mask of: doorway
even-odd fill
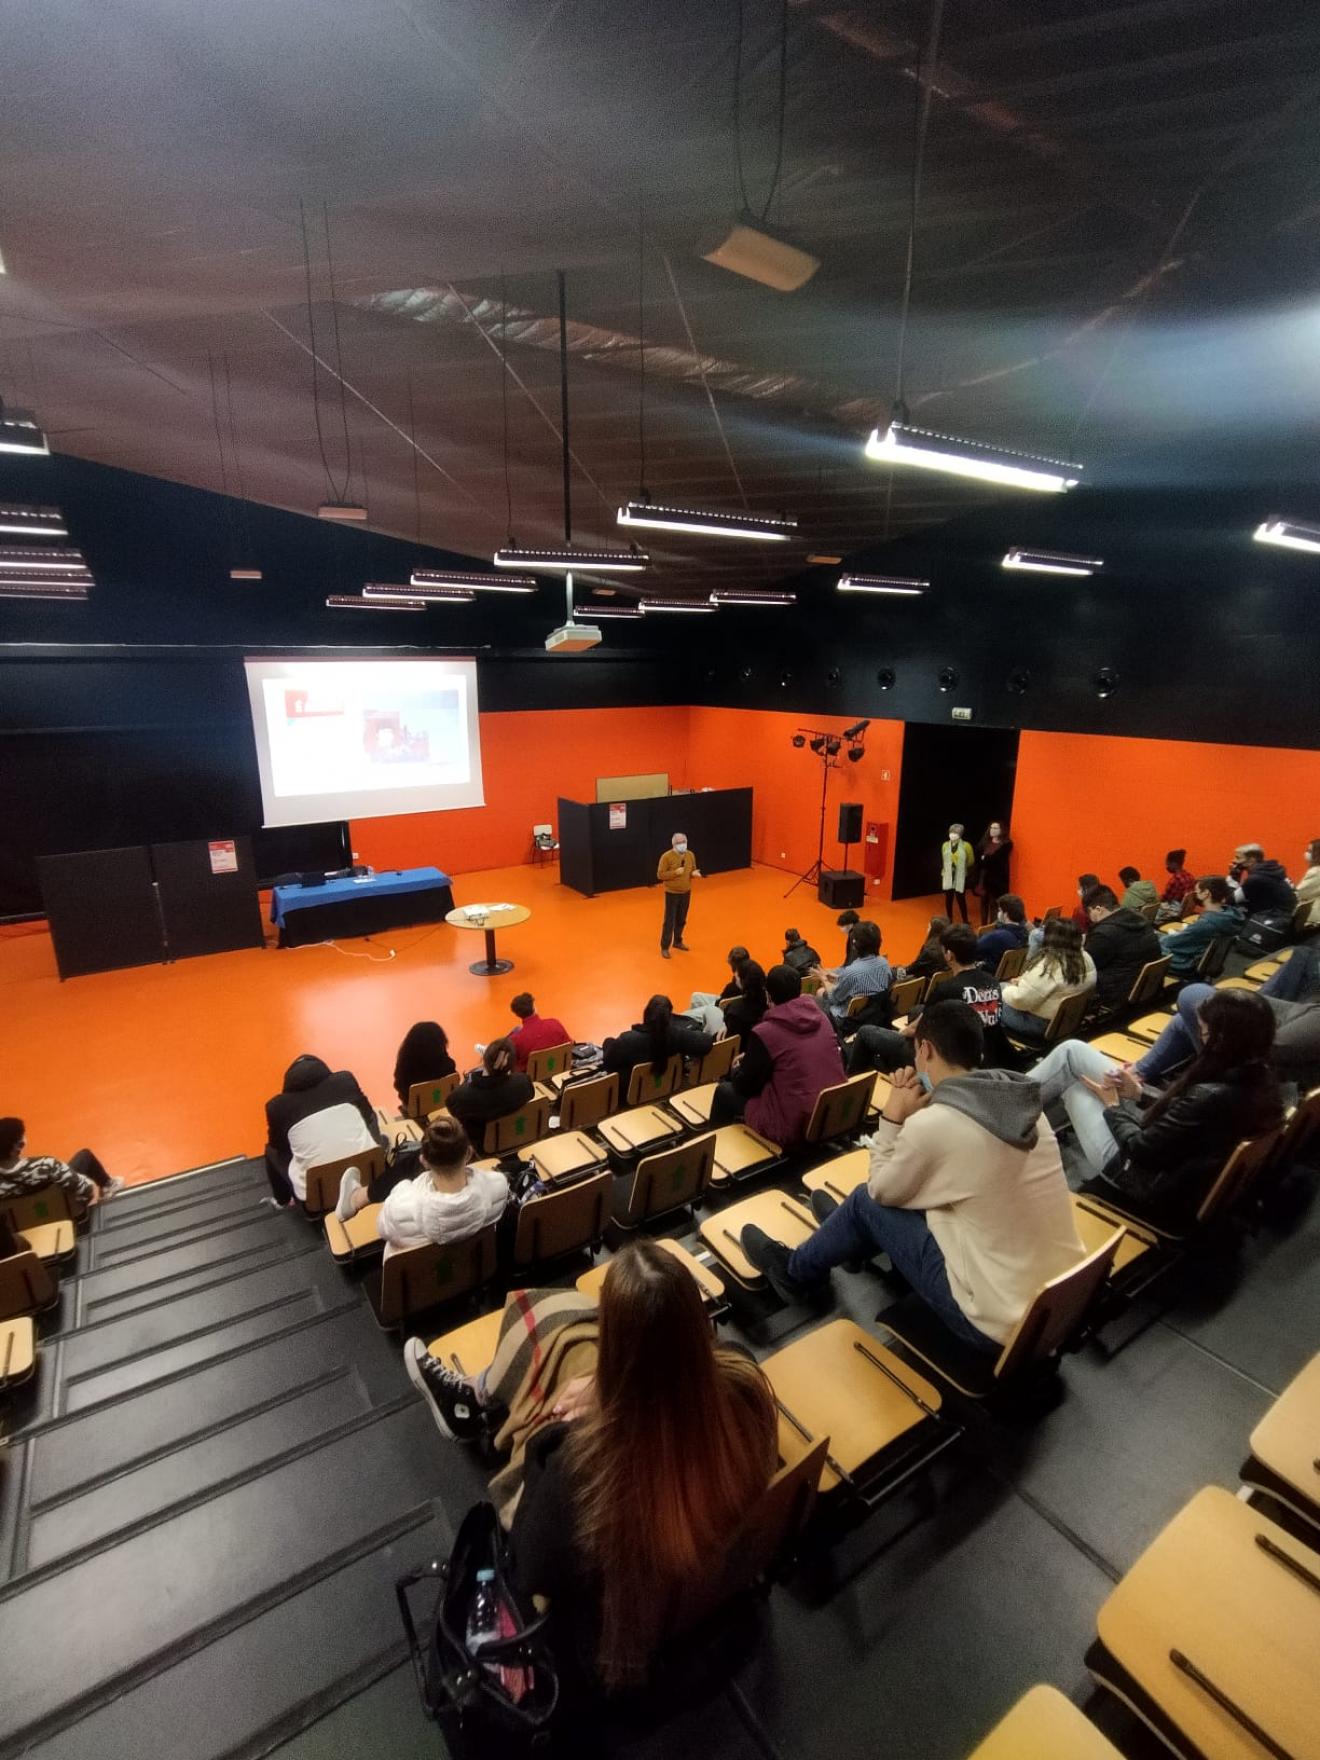
[[[951,823],[962,821],[968,841],[975,846],[992,820],[1011,823],[1019,739],[1018,730],[938,724],[908,723],[905,727],[894,862],[893,897],[899,899],[931,895],[941,891],[940,849]]]

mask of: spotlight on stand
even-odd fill
[[[847,756],[849,761],[853,763],[859,762],[864,755],[864,748],[859,745],[853,745],[848,751]]]
[[[842,737],[848,740],[854,740],[859,738],[863,735],[870,724],[870,719],[866,718],[860,720],[848,729],[844,730]]]
[[[800,749],[804,747],[806,743],[805,735],[800,734],[795,734],[792,738],[791,742],[794,748]]]
[[[818,756],[824,754],[826,747],[826,739],[824,735],[816,735],[810,739],[810,749]]]

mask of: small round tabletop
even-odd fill
[[[531,912],[528,907],[507,904],[493,905],[475,904],[463,907],[457,907],[446,914],[445,921],[455,928],[484,931],[486,939],[486,958],[471,965],[468,969],[475,975],[500,975],[513,969],[513,962],[496,957],[495,933],[497,929],[521,924],[530,918]]]

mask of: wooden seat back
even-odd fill
[[[1001,982],[1014,980],[1020,976],[1028,958],[1029,950],[1024,944],[1024,947],[1007,949],[1001,957],[994,976]]]
[[[572,1071],[573,1045],[570,1040],[558,1044],[532,1052],[527,1059],[526,1072],[533,1082],[549,1082],[553,1077]]]
[[[680,1054],[672,1054],[661,1072],[654,1071],[649,1062],[635,1064],[630,1072],[626,1094],[627,1107],[637,1107],[657,1101],[675,1092],[682,1080],[684,1062]]]
[[[1058,1355],[1076,1337],[1107,1280],[1125,1231],[1117,1226],[1112,1235],[1070,1269],[1042,1285],[1003,1348],[994,1368],[995,1380],[1002,1382],[1035,1364],[1045,1364]]]
[[[1140,913],[1147,922],[1154,924],[1157,920],[1160,908],[1159,900],[1140,906]]]
[[[851,1020],[859,1018],[876,999],[876,992],[858,993],[847,1000],[845,1008],[845,1018]]]
[[[619,1077],[616,1071],[568,1084],[561,1091],[559,1107],[560,1131],[583,1130],[593,1126],[617,1110],[619,1105]]]
[[[690,1204],[705,1192],[713,1175],[716,1138],[712,1131],[643,1157],[637,1162],[623,1215],[631,1226]]]
[[[1298,903],[1294,911],[1291,926],[1291,934],[1294,940],[1301,938],[1309,926],[1311,911],[1316,901],[1312,900],[1306,900]]]
[[[1090,990],[1063,999],[1048,1026],[1043,1043],[1049,1046],[1077,1036],[1080,1032],[1088,1009],[1093,999],[1094,992]]]
[[[534,1143],[547,1133],[551,1102],[548,1096],[539,1093],[515,1111],[486,1123],[483,1136],[483,1154],[496,1155]]]
[[[1316,1087],[1300,1098],[1287,1120],[1278,1148],[1278,1164],[1282,1169],[1291,1165],[1308,1145],[1320,1126],[1320,1087]]]
[[[1153,1001],[1161,995],[1172,961],[1171,954],[1155,959],[1144,965],[1136,976],[1127,999],[1127,1005],[1133,1007],[1140,1006]]]
[[[1234,938],[1227,935],[1220,935],[1210,942],[1203,951],[1196,967],[1196,975],[1202,982],[1210,982],[1221,975]]]
[[[1047,908],[1042,917],[1042,923],[1057,919],[1063,914],[1063,907],[1056,905]]]
[[[610,1216],[614,1175],[608,1170],[552,1192],[527,1198],[519,1210],[512,1255],[514,1266],[529,1267],[600,1243]]]
[[[1197,1212],[1197,1223],[1202,1226],[1237,1209],[1243,1204],[1271,1166],[1284,1135],[1284,1126],[1239,1143],[1232,1152],[1204,1198]]]
[[[309,1216],[320,1217],[337,1206],[342,1175],[351,1167],[357,1167],[364,1188],[380,1177],[384,1170],[386,1154],[385,1147],[374,1145],[332,1161],[307,1169],[305,1208]]]
[[[922,976],[915,976],[903,980],[892,986],[890,993],[893,1018],[897,1018],[906,1014],[921,1001],[928,980]]]
[[[729,1074],[740,1043],[739,1034],[726,1034],[713,1043],[710,1051],[696,1064],[695,1072],[686,1085],[690,1087],[697,1087],[720,1081]]]
[[[869,1107],[875,1071],[867,1071],[825,1089],[818,1096],[804,1138],[807,1143],[824,1142],[860,1129]]]
[[[0,1217],[5,1218],[16,1232],[75,1218],[68,1192],[61,1186],[52,1183],[37,1189],[14,1194],[0,1198]]]
[[[382,1264],[380,1294],[380,1320],[385,1327],[404,1327],[411,1317],[478,1288],[493,1275],[496,1267],[496,1229],[494,1224],[461,1241],[439,1244],[430,1243],[390,1255]]]
[[[35,1253],[29,1250],[0,1259],[0,1321],[37,1313],[53,1305],[58,1299],[58,1283],[55,1276],[42,1262]]]
[[[456,1070],[447,1075],[430,1080],[411,1084],[404,1109],[407,1118],[423,1123],[433,1112],[442,1108],[453,1091],[460,1083],[461,1077]]]
[[[821,988],[822,979],[814,975],[803,975],[801,981],[801,995],[816,995]]]

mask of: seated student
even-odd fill
[[[1156,922],[1175,920],[1183,915],[1195,887],[1195,879],[1185,866],[1187,851],[1183,849],[1173,849],[1165,855],[1165,866],[1168,877],[1160,899]]]
[[[307,1168],[324,1164],[382,1143],[373,1108],[353,1075],[347,1070],[332,1072],[322,1059],[303,1053],[286,1069],[281,1092],[266,1104],[267,1137],[265,1166],[275,1208],[287,1209],[306,1199]]]
[[[925,939],[915,959],[902,969],[901,976],[905,978],[923,977],[928,978],[947,969],[941,938],[945,930],[951,926],[950,918],[942,914],[936,914],[930,919]]]
[[[0,1198],[11,1198],[39,1190],[48,1185],[60,1185],[78,1204],[92,1204],[112,1197],[124,1188],[124,1179],[108,1175],[97,1157],[88,1149],[77,1150],[67,1163],[53,1156],[26,1156],[26,1126],[19,1117],[0,1117]]]
[[[1161,936],[1150,922],[1136,910],[1119,904],[1111,888],[1101,885],[1089,889],[1083,900],[1090,926],[1085,942],[1086,951],[1094,962],[1096,973],[1096,1002],[1101,1013],[1122,1007],[1143,967],[1171,951],[1167,944],[1169,937]]]
[[[794,1252],[751,1224],[742,1230],[741,1248],[784,1301],[802,1298],[836,1266],[886,1252],[899,1273],[958,1337],[991,1355],[1000,1351],[1041,1284],[1069,1269],[1083,1257],[1056,1140],[1044,1118],[1037,1084],[1015,1072],[981,1069],[983,1034],[975,1010],[961,1001],[931,1004],[916,1025],[916,1069],[898,1071],[871,1141],[869,1179],[838,1206],[824,1194],[813,1194],[812,1208],[822,1226]]]
[[[878,923],[860,920],[851,930],[854,958],[832,978],[816,969],[823,981],[815,999],[838,1030],[843,1031],[847,1021],[846,1004],[853,996],[881,996],[890,988],[892,973],[888,960],[880,954],[882,936]]]
[[[506,1411],[495,1444],[513,1458],[490,1488],[502,1520],[510,1526],[511,1578],[520,1595],[545,1597],[555,1655],[574,1686],[622,1689],[642,1685],[689,1587],[717,1578],[721,1556],[776,1471],[778,1420],[765,1375],[747,1354],[717,1346],[695,1280],[683,1265],[654,1242],[642,1239],[626,1245],[611,1259],[597,1306],[575,1292],[531,1291],[510,1296],[494,1361],[474,1381],[458,1376],[429,1355],[420,1338],[407,1341],[404,1364],[443,1434],[458,1441],[472,1439],[483,1429],[483,1408]]]
[[[1005,953],[1026,947],[1028,932],[1025,903],[1018,895],[1004,894],[996,902],[996,925],[980,935],[978,943],[978,962],[993,975]]]
[[[457,1118],[441,1115],[427,1125],[421,1145],[422,1172],[415,1178],[394,1186],[382,1205],[376,1228],[385,1245],[384,1257],[429,1243],[442,1244],[472,1236],[500,1218],[510,1197],[507,1179],[497,1169],[471,1167],[472,1149],[465,1128]],[[358,1170],[350,1166],[342,1176],[336,1214],[345,1224],[370,1202],[369,1190],[363,1186]]]
[[[405,1035],[397,1054],[393,1080],[400,1107],[406,1107],[410,1089],[415,1083],[432,1082],[456,1072],[456,1065],[449,1052],[447,1035],[438,1022],[423,1021],[414,1024]]]
[[[748,959],[739,971],[739,991],[721,1004],[725,1035],[738,1037],[744,1046],[751,1031],[764,1017],[769,1005],[766,987],[766,974],[759,962]]]
[[[1266,857],[1260,844],[1248,843],[1237,846],[1230,870],[1237,883],[1238,898],[1248,915],[1263,911],[1292,912],[1298,901],[1281,863]]]
[[[1185,928],[1161,937],[1161,954],[1167,952],[1171,958],[1170,974],[1174,976],[1187,977],[1193,975],[1206,947],[1217,939],[1235,937],[1244,921],[1245,912],[1233,902],[1233,887],[1221,876],[1208,876],[1197,881],[1192,896],[1199,908],[1199,914],[1190,920]]]
[[[978,964],[978,936],[968,924],[953,924],[942,937],[947,975],[930,986],[925,1009],[942,1000],[960,1000],[974,1008],[983,1030],[984,1052],[988,1067],[1015,1068],[1019,1059],[1002,1026],[1002,986]],[[873,1069],[886,1073],[914,1064],[915,1023],[922,1010],[917,1009],[909,1016],[907,1025],[901,1029],[864,1026],[853,1039],[848,1062],[849,1075]]]
[[[801,978],[790,966],[780,964],[766,974],[767,1013],[744,1040],[744,1048],[729,1077],[718,1083],[712,1103],[711,1124],[717,1127],[744,1117],[751,1128],[784,1148],[801,1143],[820,1092],[843,1081],[843,1066],[837,1035],[812,996],[801,995]]]
[[[1002,982],[1002,1022],[1007,1032],[1033,1043],[1042,1043],[1062,1001],[1095,988],[1096,969],[1090,954],[1084,950],[1080,933],[1069,919],[1057,918],[1045,923],[1042,946],[1030,956],[1019,978]]]
[[[1176,1225],[1190,1221],[1231,1151],[1239,1141],[1275,1127],[1283,1119],[1279,1087],[1269,1063],[1275,1028],[1268,1001],[1251,991],[1213,991],[1198,1011],[1199,1053],[1170,1087],[1153,1100],[1133,1070],[1120,1068],[1089,1044],[1072,1040],[1054,1048],[1032,1071],[1046,1106],[1061,1100],[1076,1131],[1078,1144],[1094,1176],[1082,1189],[1114,1200],[1155,1222]]]
[[[1303,854],[1308,867],[1294,890],[1298,904],[1307,903],[1311,906],[1304,928],[1308,931],[1320,925],[1320,839],[1312,839]]]
[[[720,1003],[739,994],[739,972],[750,957],[748,949],[741,945],[734,945],[726,955],[731,977],[719,993],[711,992],[693,991],[689,1016],[702,1022],[705,1010],[711,1005]]]
[[[677,1054],[687,1058],[703,1057],[713,1042],[713,1035],[684,1016],[674,1014],[672,1002],[667,996],[655,994],[647,1002],[641,1021],[618,1035],[605,1039],[603,1046],[603,1067],[606,1072],[618,1072],[626,1079],[634,1065],[647,1062],[657,1074],[663,1070],[670,1056]]]
[[[517,1070],[514,1049],[508,1037],[499,1037],[484,1047],[481,1066],[469,1072],[446,1100],[447,1111],[463,1123],[474,1151],[482,1153],[486,1125],[492,1121],[509,1116],[531,1101],[535,1092],[534,1085],[526,1073]]]
[[[536,1051],[572,1042],[572,1036],[562,1022],[554,1017],[541,1017],[536,1013],[534,997],[529,993],[523,992],[513,998],[509,1006],[521,1024],[507,1036],[514,1049],[516,1069],[526,1072],[528,1059]]]
[[[803,940],[796,928],[787,928],[784,932],[785,945],[783,951],[782,962],[805,976],[821,964],[820,956],[812,946]]]
[[[1270,1063],[1281,1080],[1295,1084],[1303,1093],[1320,1083],[1320,952],[1310,947],[1296,949],[1292,957],[1257,992],[1268,1004],[1276,1025]],[[1175,1013],[1156,1041],[1143,1056],[1128,1066],[1143,1083],[1160,1084],[1198,1054],[1201,1045],[1200,1012],[1207,1001],[1218,993],[1213,985],[1194,983],[1182,988]]]
[[[1101,883],[1098,876],[1092,873],[1086,873],[1079,876],[1077,886],[1078,902],[1072,913],[1072,920],[1085,937],[1090,925],[1084,900],[1087,892]]]
[[[1138,869],[1129,865],[1119,869],[1119,879],[1124,888],[1119,904],[1120,908],[1133,910],[1139,914],[1149,907],[1158,905],[1159,895],[1153,881],[1143,879]]]
[[[861,920],[858,912],[853,909],[846,909],[837,916],[836,926],[845,931],[845,946],[841,969],[851,964],[857,956],[854,941],[854,930]]]

